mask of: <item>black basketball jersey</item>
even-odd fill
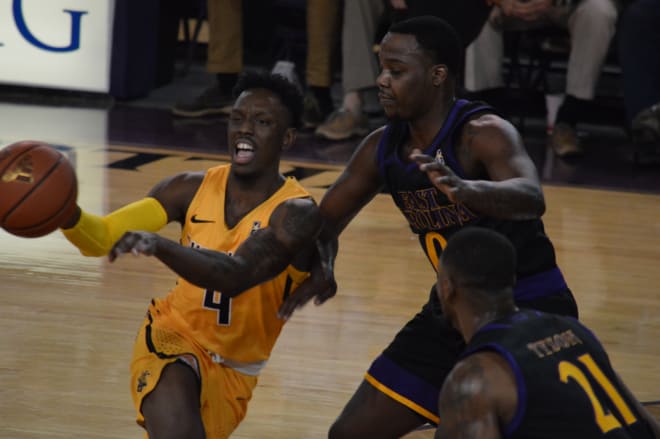
[[[511,367],[517,384],[518,406],[510,425],[502,426],[505,438],[546,439],[594,439],[598,438],[617,439],[650,439],[654,437],[649,427],[621,388],[604,349],[593,333],[575,319],[529,310],[522,310],[507,317],[492,322],[479,330],[468,344],[462,358],[481,351],[493,351],[501,355]]]
[[[516,248],[518,258],[516,294],[516,300],[529,300],[568,289],[564,279],[556,264],[554,249],[545,232],[541,219],[521,221],[499,220],[483,216],[479,212],[461,204],[452,203],[443,193],[432,185],[426,174],[420,171],[417,164],[401,158],[402,147],[409,136],[406,122],[390,122],[387,127],[378,146],[378,166],[388,191],[396,204],[407,220],[413,232],[418,235],[421,246],[434,268],[437,269],[440,254],[450,236],[465,226],[479,226],[493,229],[507,236]],[[467,178],[456,157],[455,143],[465,122],[476,114],[496,113],[493,108],[483,103],[459,100],[454,103],[442,127],[431,144],[425,148],[424,153],[441,159],[461,178]]]

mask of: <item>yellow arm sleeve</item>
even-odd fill
[[[168,220],[166,212],[163,207],[155,198],[148,197],[127,205],[103,217],[98,216],[82,211],[79,221],[74,227],[67,229],[62,229],[64,236],[79,249],[84,256],[106,256],[114,244],[127,230],[140,230],[156,232],[166,225]]]

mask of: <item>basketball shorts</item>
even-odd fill
[[[377,389],[409,408],[434,425],[440,421],[437,413],[439,392],[443,383],[465,346],[464,340],[458,331],[453,328],[447,319],[442,315],[441,308],[434,289],[432,287],[429,300],[418,314],[403,327],[390,344],[372,364],[365,376],[365,380]],[[577,317],[577,307],[571,291],[567,289],[558,293],[541,297],[525,302],[517,302],[518,306],[553,313]]]
[[[196,373],[201,383],[200,403],[202,418],[207,438],[227,438],[246,415],[248,402],[257,383],[257,377],[242,374],[229,367],[213,361],[212,356],[194,342],[178,332],[174,331],[157,318],[151,318],[156,313],[150,312],[140,329],[134,347],[133,356],[130,367],[131,371],[131,392],[137,412],[137,423],[144,427],[144,418],[141,411],[142,401],[157,385],[162,372],[167,365],[179,361],[189,365]]]

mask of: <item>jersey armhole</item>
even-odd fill
[[[517,390],[517,406],[513,418],[508,424],[503,426],[504,428],[503,434],[504,438],[510,438],[516,432],[520,425],[525,414],[527,403],[527,390],[523,374],[518,364],[512,354],[501,345],[494,343],[487,343],[476,348],[465,352],[462,356],[463,357],[479,352],[489,351],[497,353],[503,357],[512,370],[516,384]]]

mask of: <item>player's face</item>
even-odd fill
[[[407,34],[389,33],[382,40],[379,55],[381,71],[377,78],[377,84],[379,88],[379,100],[388,118],[408,120],[412,119],[419,114],[423,114],[433,102],[435,88],[432,83],[432,72],[433,66],[429,57],[418,45],[415,36]]]
[[[263,171],[265,169],[279,169],[279,160],[282,149],[288,146],[293,142],[294,130],[289,127],[289,117],[287,109],[282,103],[277,95],[266,89],[251,89],[243,92],[236,101],[231,112],[228,123],[228,140],[233,170],[238,173],[245,174]]]

